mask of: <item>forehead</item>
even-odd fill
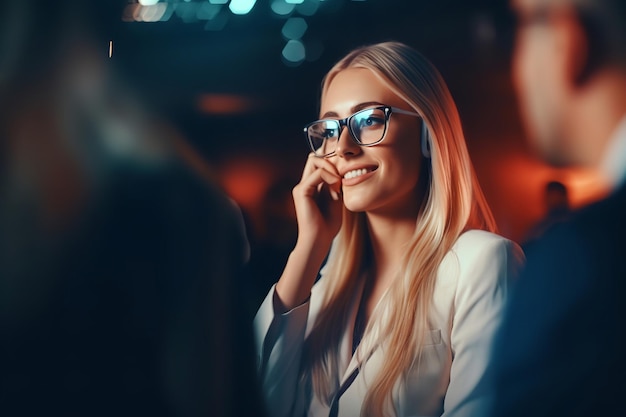
[[[332,79],[326,90],[326,99],[333,99],[355,97],[378,95],[386,93],[388,89],[379,78],[371,70],[364,68],[347,68],[337,73]]]
[[[390,89],[382,79],[371,70],[364,68],[353,68],[343,69],[332,78],[325,91],[322,101],[322,111],[334,111],[338,113],[346,111],[350,111],[353,107],[365,102],[378,102],[382,104],[395,105],[401,104],[402,100],[394,93]]]

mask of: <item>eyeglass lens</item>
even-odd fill
[[[374,144],[382,140],[385,132],[386,118],[386,114],[383,108],[374,108],[360,111],[351,116],[348,120],[348,125],[352,135],[358,144],[369,145]],[[335,151],[342,130],[339,120],[322,120],[311,124],[308,128],[307,133],[312,147],[315,153],[319,155],[327,155]]]

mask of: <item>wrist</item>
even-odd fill
[[[332,241],[328,242],[323,239],[313,239],[301,238],[299,237],[292,252],[292,256],[300,256],[308,258],[310,262],[315,264],[319,263],[320,267],[323,261],[326,257],[329,251]]]

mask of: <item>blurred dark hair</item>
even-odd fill
[[[626,2],[622,0],[569,0],[578,13],[581,22],[587,33],[589,45],[589,52],[588,67],[581,76],[587,76],[596,69],[605,65],[616,65],[626,70]]]
[[[566,186],[562,183],[558,181],[551,181],[547,183],[545,188],[547,192],[555,191],[563,194],[567,194],[567,190]]]

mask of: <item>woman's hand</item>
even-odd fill
[[[326,159],[316,157],[311,153],[304,168],[301,180],[293,189],[293,194],[298,226],[298,237],[296,245],[289,258],[282,275],[276,286],[275,308],[277,313],[285,312],[303,303],[308,297],[322,263],[328,252],[333,239],[340,229],[342,217],[341,179],[334,165]]]
[[[326,159],[317,157],[310,153],[300,181],[293,190],[293,195],[298,227],[298,243],[307,244],[315,243],[319,245],[325,245],[327,250],[341,225],[342,215],[341,186],[341,178],[335,166]]]

